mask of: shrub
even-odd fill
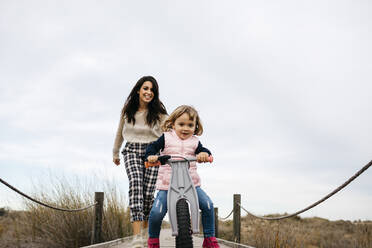
[[[23,226],[27,232],[31,235],[32,242],[39,243],[43,247],[67,248],[84,246],[90,244],[92,231],[94,210],[93,208],[77,212],[63,212],[54,210],[29,201],[27,201],[24,221]],[[122,193],[118,191],[114,183],[107,183],[104,187],[105,196],[103,223],[103,237],[104,241],[120,238],[124,236],[130,235],[132,231],[129,219],[129,211],[127,207]],[[74,184],[65,179],[56,179],[52,188],[47,193],[42,186],[37,187],[34,197],[40,201],[52,206],[57,206],[62,208],[75,209],[84,207],[93,203],[94,192],[87,190],[87,185],[83,185],[77,180]]]
[[[1,238],[4,232],[4,228],[0,223],[0,238]]]
[[[9,210],[3,207],[4,208],[0,208],[0,216],[5,216],[7,214]]]
[[[241,243],[249,245],[258,248],[303,248],[318,248],[322,247],[333,248],[339,248],[372,247],[372,223],[368,221],[364,222],[336,221],[331,221],[320,218],[300,218],[300,217],[285,219],[277,221],[270,221],[258,219],[251,217],[243,217],[241,221]],[[233,241],[233,233],[231,221],[223,222],[219,221],[219,236],[221,238]],[[270,215],[272,217],[279,215]]]

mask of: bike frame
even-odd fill
[[[199,220],[200,222],[199,213],[199,205],[197,193],[191,177],[189,173],[189,163],[196,161],[196,158],[191,157],[189,158],[177,157],[173,157],[167,161],[172,166],[172,174],[167,196],[167,202],[169,218],[172,230],[172,236],[178,236],[178,228],[176,206],[178,201],[185,198],[189,205],[190,214],[191,220],[191,226],[193,234],[199,233]],[[175,158],[180,158],[184,160],[182,160]]]
[[[178,231],[177,214],[176,207],[179,200],[184,199],[186,200],[189,206],[190,215],[191,219],[191,225],[192,231],[195,235],[200,232],[199,227],[200,218],[199,213],[199,205],[197,193],[191,177],[189,173],[190,162],[195,162],[198,160],[194,157],[172,156],[164,155],[159,157],[157,162],[154,163],[146,162],[144,163],[147,168],[151,166],[158,166],[162,164],[169,164],[172,168],[171,180],[169,185],[167,197],[167,203],[169,218],[172,230],[172,236],[178,236]],[[208,161],[213,163],[213,157],[209,155]]]

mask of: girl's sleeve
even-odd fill
[[[120,120],[118,128],[116,134],[113,149],[113,158],[115,159],[119,159],[119,152],[122,144],[124,140],[122,133],[123,128],[124,124],[124,118],[121,117]]]
[[[198,153],[204,152],[209,153],[207,154],[211,155],[211,152],[209,151],[210,150],[204,147],[203,146],[200,141],[199,141],[198,145],[195,151],[195,154],[200,154]]]
[[[151,155],[155,155],[159,153],[158,152],[164,149],[165,142],[164,135],[163,133],[157,140],[151,143],[147,146],[145,154],[145,158],[146,158]]]

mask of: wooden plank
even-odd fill
[[[115,248],[132,248],[131,245],[131,237],[127,237],[125,238],[116,240],[100,244],[93,245],[84,247],[85,248],[108,248],[106,247]],[[175,246],[175,239],[171,234],[171,229],[162,229],[160,235],[160,247],[163,248],[174,248]],[[220,247],[221,248],[255,248],[253,247],[239,244],[220,239],[218,239]],[[202,247],[203,239],[204,238],[200,235],[193,235],[193,241],[194,247]]]
[[[171,237],[171,229],[162,229],[160,235],[160,247],[163,248],[174,248],[175,246],[175,239],[172,235]],[[193,243],[194,247],[202,247],[203,239],[202,237],[199,237],[195,235],[193,235]],[[118,246],[115,246],[115,248],[130,248],[130,241],[128,244],[127,242],[124,244],[122,244]],[[229,246],[220,241],[220,248],[230,248],[233,246]],[[245,247],[249,247],[247,246],[235,246],[236,248]]]

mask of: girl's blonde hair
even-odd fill
[[[185,113],[189,115],[190,120],[195,120],[196,121],[194,134],[199,136],[202,135],[203,131],[203,126],[199,117],[198,113],[194,107],[186,105],[181,105],[174,110],[162,125],[162,128],[164,132],[169,131],[172,129],[175,122],[179,117]]]

